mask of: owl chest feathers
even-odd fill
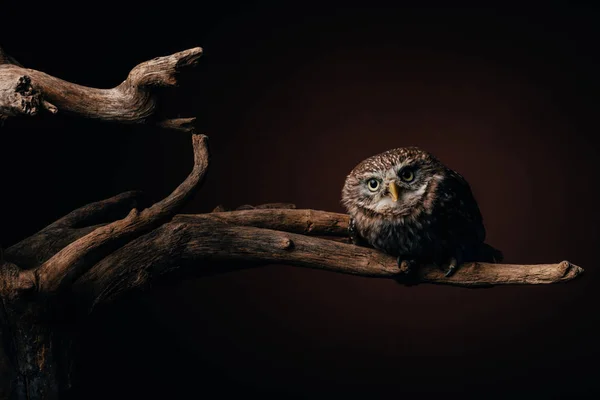
[[[435,220],[433,216],[424,213],[391,219],[387,219],[369,216],[359,212],[354,217],[359,235],[367,241],[370,245],[391,255],[424,255],[431,251],[434,243],[440,243],[439,239],[433,230],[431,229],[434,224]]]

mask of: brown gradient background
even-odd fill
[[[416,145],[429,150],[468,179],[483,212],[489,242],[503,250],[508,263],[546,263],[567,260],[585,267],[585,277],[565,285],[512,287],[473,290],[427,285],[404,287],[393,282],[277,265],[170,283],[127,298],[93,315],[82,334],[74,398],[167,398],[225,397],[232,395],[270,394],[286,398],[354,397],[425,397],[436,393],[533,398],[598,394],[599,316],[597,245],[599,240],[597,123],[598,97],[598,12],[592,9],[393,9],[315,5],[287,6],[264,3],[198,5],[198,11],[180,1],[168,1],[169,10],[138,11],[120,4],[99,3],[86,11],[53,5],[27,18],[27,34],[3,31],[0,44],[23,64],[84,85],[110,87],[119,83],[133,65],[150,58],[199,45],[206,50],[200,64],[169,105],[183,116],[197,115],[203,130],[210,136],[213,158],[208,180],[184,212],[207,212],[220,203],[230,206],[280,201],[297,203],[298,207],[342,211],[338,201],[345,176],[361,159],[393,147]],[[2,187],[0,245],[9,246],[78,206],[131,189],[142,189],[154,199],[163,198],[185,178],[192,165],[190,138],[149,128],[96,123],[60,116],[6,123],[0,132]]]

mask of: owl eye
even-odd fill
[[[380,183],[377,179],[373,178],[372,178],[367,181],[367,185],[370,191],[373,192],[377,191],[379,189]]]
[[[402,181],[406,182],[410,182],[414,180],[414,173],[410,168],[406,168],[402,170],[401,170],[399,174],[400,177]]]

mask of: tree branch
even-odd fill
[[[129,241],[155,228],[170,219],[185,203],[202,182],[207,172],[209,162],[208,139],[205,135],[193,135],[194,157],[194,168],[186,180],[165,199],[140,212],[134,208],[125,218],[95,229],[90,233],[65,247],[35,270],[36,280],[40,291],[51,292],[68,286],[75,280],[103,257]]]
[[[38,232],[6,249],[4,258],[24,269],[30,269],[38,266],[49,259],[59,251],[71,243],[91,232],[103,224],[124,218],[133,208],[139,208],[143,203],[144,198],[140,191],[129,191],[101,201],[91,203],[71,212]]]
[[[236,211],[226,211],[203,214],[182,214],[174,216],[171,222],[127,244],[100,261],[76,283],[78,291],[89,291],[95,303],[112,298],[126,289],[144,285],[153,279],[185,265],[198,274],[198,263],[214,260],[244,262],[253,266],[271,263],[280,263],[374,277],[397,277],[399,272],[394,258],[370,248],[355,246],[347,242],[348,215],[316,210],[297,210],[292,203],[270,203]],[[411,283],[433,283],[472,287],[506,284],[540,284],[564,282],[573,279],[582,273],[584,269],[564,261],[556,264],[520,265],[504,264],[470,263],[463,264],[454,276],[447,278],[439,267],[429,265],[421,266],[416,277]],[[135,204],[140,196],[140,192],[128,192],[82,207],[65,216],[30,238],[8,249],[6,253],[8,261],[16,262],[16,248],[27,254],[27,243],[37,236],[38,247],[48,253],[59,250],[74,240],[98,228],[86,224],[99,223]],[[328,239],[307,237],[302,235],[324,237]],[[153,207],[166,204],[166,200]],[[171,197],[178,197],[177,190]]]
[[[231,225],[249,226],[317,236],[339,236],[348,237],[349,215],[323,211],[304,209],[264,209],[254,208],[256,209],[224,212],[215,212],[208,214],[197,214],[193,215],[181,214],[174,217],[174,221],[195,224],[202,224],[208,221],[215,221]]]
[[[33,116],[43,109],[55,113],[59,111],[74,114],[88,118],[129,123],[146,123],[154,113],[156,108],[156,99],[151,90],[157,87],[177,86],[177,76],[182,70],[195,66],[202,53],[202,49],[197,47],[163,57],[158,57],[140,64],[132,69],[126,80],[113,89],[100,89],[87,87],[64,81],[39,71],[23,68],[13,59],[0,50],[0,116],[7,117],[23,115]],[[184,118],[155,122],[164,127],[190,132],[189,127],[193,120]]]
[[[188,271],[197,274],[199,269],[205,268],[212,272],[207,266],[214,261],[228,261],[245,262],[255,265],[271,263],[285,264],[370,277],[398,278],[400,271],[394,258],[374,249],[299,234],[232,224],[221,221],[212,214],[195,216],[179,216],[169,223],[131,242],[103,259],[74,284],[75,291],[94,305],[112,299],[127,290],[145,285],[165,274],[183,267]],[[566,261],[556,264],[524,265],[478,263],[464,263],[453,276],[446,278],[444,270],[437,266],[429,265],[420,266],[415,279],[407,283],[430,283],[472,287],[506,284],[539,284],[565,282],[579,276],[584,270]],[[330,226],[325,222],[326,213],[309,210],[297,210],[305,215],[316,214],[322,217],[320,227]],[[247,211],[232,212],[246,222]],[[302,223],[288,225],[294,229],[300,228]],[[331,224],[337,223],[338,218],[333,218]]]
[[[102,292],[110,297],[126,288],[142,285],[155,276],[159,276],[193,260],[198,261],[217,260],[246,261],[255,265],[269,263],[282,263],[366,276],[396,277],[399,271],[393,258],[373,249],[336,242],[347,237],[348,215],[315,210],[303,210],[276,208],[293,206],[285,203],[274,203],[253,207],[255,209],[191,215],[187,214],[176,215],[170,223],[134,241],[111,254],[101,261],[77,283],[78,287],[85,286],[94,293]],[[576,277],[584,271],[579,267],[564,261],[558,264],[520,265],[477,263],[465,263],[451,278],[446,278],[443,271],[436,266],[420,266],[415,282],[446,284],[470,287],[486,286],[502,284],[537,284],[563,282]],[[65,235],[62,242],[66,245],[72,237],[91,231],[96,227],[85,227],[66,231],[67,227],[89,222],[100,222],[100,216],[106,218],[110,210],[115,211],[120,207],[122,213],[129,200],[133,201],[139,193],[129,192],[80,208],[49,226],[60,230]],[[7,250],[7,259],[14,261],[14,246]],[[301,235],[324,236],[335,241],[305,237]],[[299,253],[298,244],[307,250]],[[248,231],[244,227],[263,228]],[[290,236],[286,233],[294,233],[299,235]]]
[[[91,226],[105,222],[111,222],[117,219],[124,218],[123,214],[128,212],[133,208],[138,208],[143,200],[143,193],[140,191],[128,191],[106,199],[88,204],[73,211],[51,224],[46,229],[51,229],[59,227],[69,227],[74,228]]]

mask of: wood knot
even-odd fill
[[[25,96],[25,95],[29,95],[33,94],[33,89],[31,85],[31,79],[28,75],[24,75],[20,77],[19,78],[17,84],[15,88],[15,92]]]
[[[281,243],[281,248],[284,250],[292,250],[294,247],[294,242],[289,238],[284,238]]]
[[[569,280],[574,278],[583,273],[583,269],[578,266],[573,264],[566,260],[564,260],[559,264],[560,280]]]
[[[9,110],[8,115],[27,115],[31,116],[36,115],[40,107],[41,101],[42,100],[39,92],[35,90],[31,83],[31,77],[24,75],[19,77],[14,88],[14,93],[11,106],[12,110]]]
[[[568,275],[572,267],[572,264],[569,262],[565,260],[563,260],[563,261],[559,263],[559,268],[561,273],[561,277],[564,277]]]
[[[129,213],[125,219],[129,220],[133,220],[139,217],[140,213],[140,211],[136,208],[132,208]]]
[[[314,224],[314,222],[310,220],[309,219],[306,223],[306,225],[305,232],[308,233],[312,232]]]

